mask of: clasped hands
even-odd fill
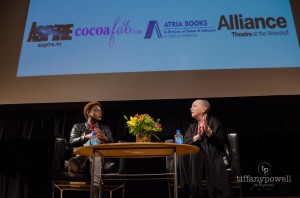
[[[108,143],[108,139],[104,132],[98,128],[95,127],[93,131],[95,134],[96,132],[96,137],[100,140],[106,143],[107,141]],[[92,133],[88,134],[86,136],[87,139],[90,139],[92,134]]]
[[[209,138],[212,134],[212,129],[208,126],[207,121],[207,115],[206,113],[203,117],[203,119],[197,124],[200,124],[200,130],[198,130],[197,136],[196,134],[193,138],[194,142],[200,139],[202,135],[201,136],[201,132],[206,133],[206,134]]]

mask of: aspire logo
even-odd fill
[[[52,35],[52,41],[71,40],[72,38],[72,36],[71,36],[73,24],[65,24],[45,25],[37,25],[37,22],[33,22],[31,28],[27,41],[28,42],[41,42],[48,41],[50,35]]]

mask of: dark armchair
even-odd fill
[[[236,133],[229,133],[228,136],[228,147],[229,147],[227,152],[230,160],[229,166],[228,166],[227,170],[230,178],[230,182],[233,188],[239,189],[239,194],[241,198],[242,196],[242,183],[237,181],[237,176],[240,176],[241,174],[240,161],[239,151],[238,138],[238,134]]]
[[[52,178],[53,192],[52,197],[55,197],[56,190],[60,190],[60,197],[63,198],[63,192],[68,190],[69,191],[90,191],[90,184],[91,178],[90,171],[90,167],[89,163],[85,164],[72,178],[68,174],[69,162],[68,162],[71,157],[74,156],[73,152],[73,148],[71,148],[65,138],[56,138],[54,151],[53,162]],[[112,192],[121,188],[122,192],[122,197],[124,197],[125,189],[125,183],[121,180],[112,180],[120,173],[124,173],[125,169],[124,161],[119,159],[112,159],[105,163],[104,169],[104,173],[115,173],[115,175],[112,175],[112,179],[108,182],[103,184],[103,191],[108,191],[111,198],[112,196]]]

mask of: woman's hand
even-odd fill
[[[202,127],[204,128],[202,128],[204,132],[205,132],[208,137],[210,137],[211,136],[213,132],[211,128],[208,126],[207,119],[207,115],[206,113],[203,117],[203,123]]]
[[[94,128],[94,132],[95,132],[98,139],[106,143],[107,141],[108,143],[108,139],[103,131],[98,128]]]

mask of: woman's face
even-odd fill
[[[200,117],[205,113],[206,109],[202,103],[201,101],[197,100],[193,102],[191,108],[190,107],[191,115],[192,117],[196,119]]]
[[[99,121],[101,121],[103,112],[99,106],[97,105],[96,105],[92,107],[89,113],[90,117],[94,120]]]

